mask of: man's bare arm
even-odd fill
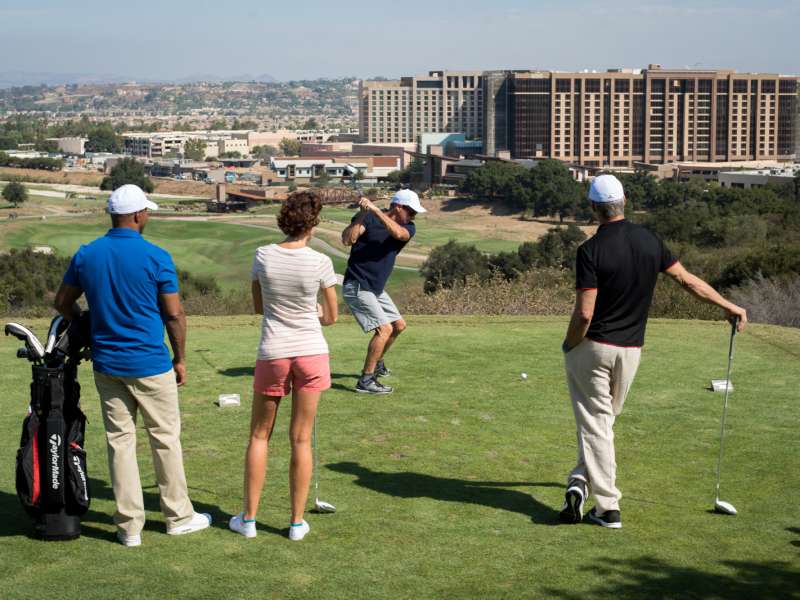
[[[597,289],[589,289],[587,290],[578,290],[576,294],[576,301],[565,339],[565,350],[574,348],[582,342],[592,321],[597,295]]]
[[[404,227],[397,223],[367,198],[363,198],[358,202],[363,210],[374,213],[387,229],[390,235],[395,239],[402,242],[406,242],[411,238],[409,231]]]
[[[363,224],[363,221],[367,213],[362,210],[357,216],[355,220],[342,231],[342,241],[345,246],[352,246],[364,232],[365,228]]]
[[[58,312],[67,320],[71,320],[78,317],[80,313],[80,309],[77,303],[78,298],[83,294],[83,290],[79,287],[73,286],[68,284],[62,283],[57,292],[54,301],[54,309]]]
[[[183,385],[186,381],[186,358],[185,347],[187,327],[186,316],[178,293],[160,294],[159,299],[162,316],[173,352],[173,365],[176,375],[177,385]]]
[[[703,280],[687,270],[678,262],[669,267],[665,272],[688,292],[697,298],[705,302],[716,305],[724,310],[728,319],[738,318],[737,330],[742,332],[747,322],[747,314],[745,309],[733,304],[716,291],[713,287]]]

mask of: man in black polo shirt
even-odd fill
[[[615,417],[619,415],[639,364],[649,309],[659,273],[666,273],[697,298],[721,307],[729,319],[738,318],[740,331],[747,320],[745,310],[726,300],[704,281],[685,270],[660,239],[644,227],[627,222],[624,217],[625,200],[622,184],[612,175],[600,175],[592,181],[588,197],[600,224],[596,234],[579,247],[576,262],[576,304],[562,348],[565,353],[566,374],[577,426],[578,462],[569,476],[564,506],[560,514],[561,522],[576,523],[582,519],[584,505],[590,490],[597,503],[588,516],[593,523],[610,528],[621,528],[619,505],[621,494],[615,485],[616,471],[613,429]]]
[[[367,198],[359,200],[360,211],[341,235],[343,243],[352,247],[343,283],[343,298],[365,333],[373,332],[363,370],[355,389],[361,393],[382,394],[391,393],[394,389],[379,382],[378,377],[387,377],[390,373],[382,358],[407,325],[384,288],[394,266],[396,257],[416,232],[413,220],[416,214],[425,212],[416,193],[411,190],[400,190],[392,198],[389,211],[385,213]]]

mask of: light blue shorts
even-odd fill
[[[343,284],[343,299],[362,328],[364,332],[370,332],[382,325],[388,324],[403,319],[391,298],[384,290],[379,296],[370,291],[361,288],[357,281],[349,281]]]

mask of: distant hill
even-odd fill
[[[172,80],[144,78],[106,74],[68,73],[10,71],[0,71],[0,90],[14,87],[47,85],[51,86],[69,84],[119,84],[134,81],[142,83],[176,83],[183,84],[203,81],[216,83],[221,82],[237,81],[267,83],[274,83],[278,81],[269,74],[254,75],[250,74],[224,75],[204,74],[198,74]]]

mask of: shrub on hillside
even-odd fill
[[[514,280],[507,280],[499,271],[484,279],[472,274],[449,288],[440,288],[431,293],[416,292],[405,296],[403,309],[410,314],[469,315],[564,315],[569,313],[574,302],[574,288],[571,275],[558,269],[527,270]]]
[[[450,288],[459,283],[465,283],[468,277],[475,277],[479,280],[484,279],[490,274],[489,259],[473,245],[460,244],[451,239],[447,244],[434,248],[422,267],[421,273],[425,279],[424,289],[426,293],[431,293],[440,288]]]
[[[748,317],[751,321],[793,327],[800,327],[800,274],[794,274],[782,278],[768,279],[759,274],[756,278],[748,280],[738,287],[732,289],[729,294],[731,301],[745,308],[748,312]]]
[[[37,253],[29,249],[20,250],[12,249],[7,255],[0,255],[0,289],[2,293],[0,299],[0,310],[9,313],[20,313],[39,312],[49,309],[69,263],[70,259],[52,254]]]

